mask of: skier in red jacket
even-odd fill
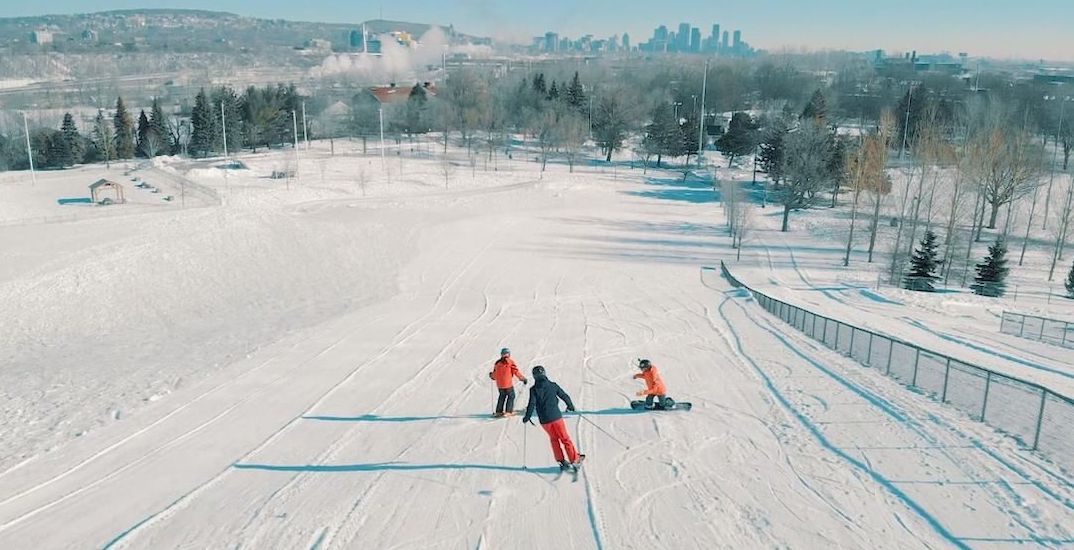
[[[521,374],[516,364],[511,357],[509,348],[502,348],[501,357],[495,363],[493,369],[489,374],[490,378],[495,381],[498,389],[498,397],[494,414],[495,417],[511,416],[515,414],[514,407],[515,398],[514,381],[516,377],[526,385],[529,381]]]
[[[565,401],[567,411],[574,411],[575,407],[569,396],[558,385],[547,378],[544,367],[539,365],[533,368],[532,372],[535,382],[530,391],[530,395],[523,421],[530,424],[532,415],[536,413],[543,429],[548,433],[555,458],[562,470],[571,470],[577,473],[577,468],[586,456],[579,453],[569,435],[565,421],[559,408],[559,400]]]

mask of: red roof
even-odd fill
[[[406,102],[411,94],[412,86],[379,86],[368,89],[378,101],[383,104],[390,104]],[[426,91],[428,96],[435,96],[437,90],[435,85],[430,84],[425,86]]]

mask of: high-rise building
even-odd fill
[[[685,22],[679,24],[675,42],[677,46],[677,51],[685,52],[689,50],[690,44],[690,35],[691,28],[690,24]]]
[[[551,53],[558,51],[559,41],[559,37],[557,33],[551,32],[547,32],[545,35],[544,51]]]
[[[701,33],[699,28],[695,27],[691,28],[690,40],[690,44],[689,51],[697,53],[701,51]]]
[[[715,51],[719,50],[720,30],[720,24],[712,24],[712,33],[709,40],[709,51]]]
[[[622,49],[628,52],[631,50],[631,46],[630,37],[628,33],[624,33],[622,37]]]
[[[661,25],[654,30],[653,40],[658,41],[666,41],[669,35],[667,27],[665,25]]]
[[[727,51],[730,47],[729,32],[727,31],[723,31],[722,36],[721,50]]]
[[[733,34],[733,39],[732,50],[736,53],[740,53],[741,45],[741,30],[735,30]]]

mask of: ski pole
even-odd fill
[[[624,443],[606,430],[588,418],[584,415],[579,413],[579,417],[592,425],[611,439],[628,450],[630,449],[630,446]]]
[[[527,470],[526,459],[527,451],[526,453],[528,437],[528,430],[525,428],[527,427],[525,423],[523,423],[524,434],[523,443],[523,456],[522,458],[523,470]]]

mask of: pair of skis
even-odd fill
[[[581,463],[586,459],[586,455],[580,454],[577,462],[572,464],[565,465],[561,464],[559,473],[555,476],[555,481],[561,478],[565,472],[569,472],[571,474],[572,482],[577,482],[579,476]]]

